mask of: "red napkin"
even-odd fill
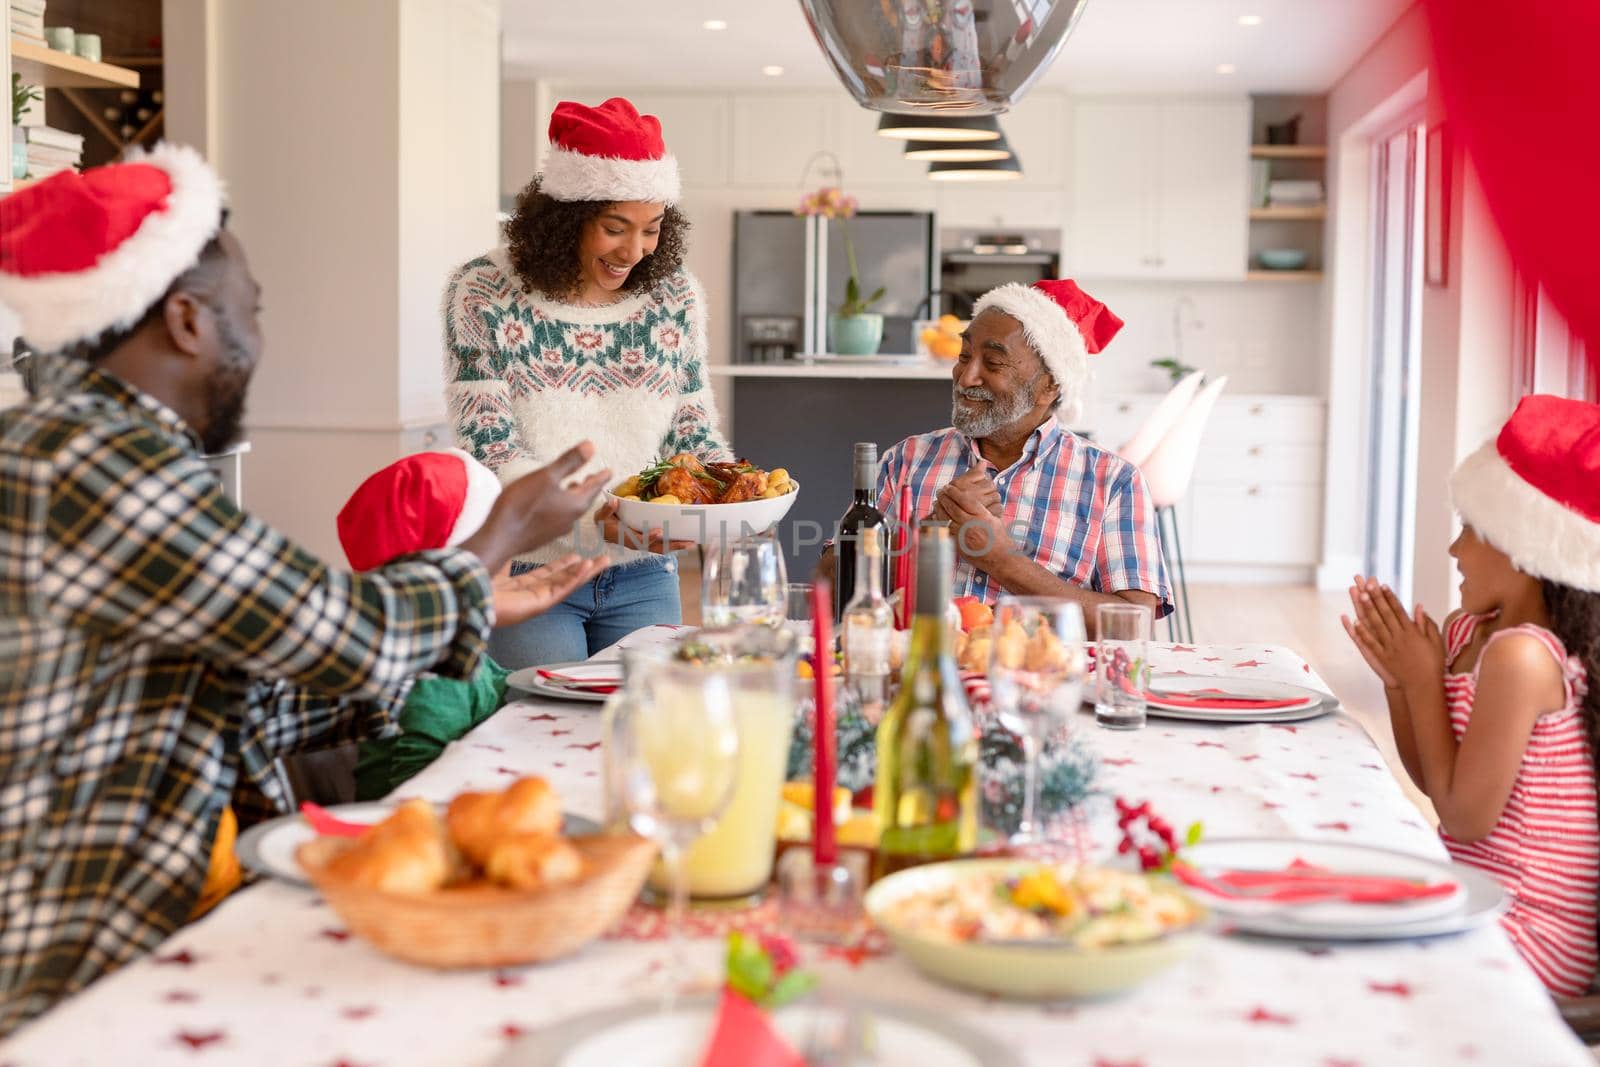
[[[700,1067],[806,1067],[805,1059],[775,1030],[764,1010],[743,996],[725,987],[711,1040],[700,1062]]]
[[[1228,694],[1222,690],[1214,688],[1181,692],[1147,690],[1147,698],[1168,705],[1183,708],[1224,710],[1233,709],[1266,710],[1296,706],[1303,703],[1303,699],[1255,698]]]
[[[1436,898],[1453,894],[1459,886],[1453,882],[1431,883],[1395,877],[1338,874],[1297,859],[1282,871],[1225,871],[1209,877],[1183,861],[1175,861],[1172,866],[1173,875],[1192,888],[1231,900],[1291,904],[1339,901],[1354,903],[1395,903]]]
[[[355,837],[360,836],[371,828],[370,824],[355,823],[340,819],[322,807],[314,803],[308,801],[301,804],[300,811],[307,822],[319,835],[328,836]]]

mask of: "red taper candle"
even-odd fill
[[[830,584],[823,578],[815,583],[811,591],[812,627],[815,648],[813,669],[815,700],[814,744],[814,812],[813,859],[815,867],[834,864],[837,855],[833,807],[833,794],[836,775],[836,737],[833,681],[832,598]]]

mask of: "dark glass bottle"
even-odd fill
[[[843,609],[856,589],[856,571],[860,557],[860,532],[869,528],[879,530],[879,545],[887,546],[891,543],[886,515],[875,506],[878,456],[876,443],[859,442],[854,445],[854,489],[852,503],[840,520],[834,546],[835,572],[833,584],[833,607],[835,624],[841,619]],[[880,557],[880,588],[888,589],[888,564],[889,554],[886,550]]]

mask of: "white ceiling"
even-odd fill
[[[1040,85],[1092,92],[1255,92],[1320,93],[1328,90],[1396,19],[1412,0],[1089,0],[1086,12]],[[503,0],[505,77],[588,85],[775,88],[838,85],[794,0]],[[1244,13],[1262,16],[1262,24],[1248,29],[1237,22]],[[701,24],[708,19],[726,20],[726,30],[708,32]],[[762,75],[766,65],[783,66],[782,77]],[[1220,64],[1234,64],[1236,74],[1216,73]]]

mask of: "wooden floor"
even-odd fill
[[[1431,805],[1409,780],[1396,753],[1381,686],[1354,649],[1339,623],[1339,614],[1350,609],[1344,592],[1321,592],[1309,586],[1219,585],[1191,586],[1192,614],[1197,642],[1223,644],[1254,642],[1287,646],[1304,657],[1340,699],[1345,710],[1355,717],[1376,741],[1392,773],[1431,825],[1438,823]],[[684,621],[695,625],[699,620],[700,574],[694,552],[679,554]],[[1165,627],[1158,624],[1157,635],[1164,638]]]

